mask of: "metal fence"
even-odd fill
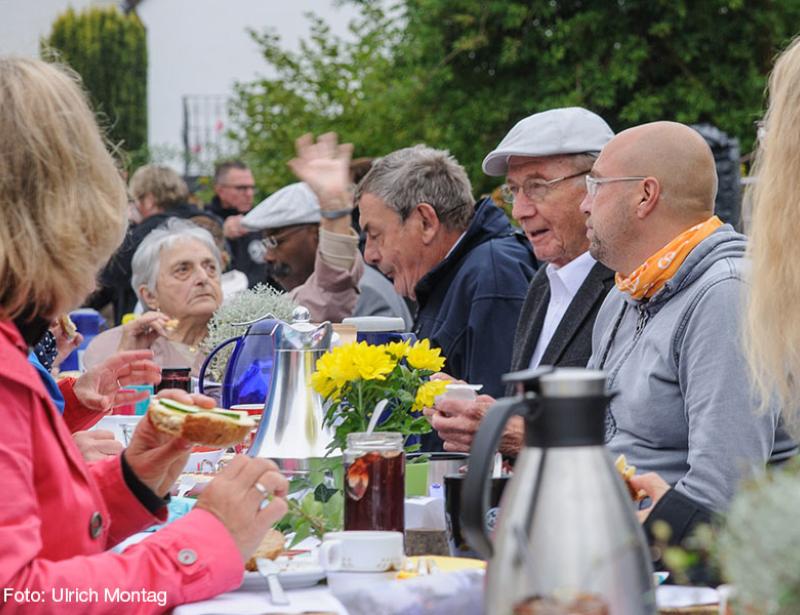
[[[213,174],[214,164],[217,160],[233,156],[236,150],[233,143],[227,136],[230,117],[228,111],[229,97],[225,95],[187,95],[182,97],[183,109],[183,145],[184,175],[188,177],[207,176]]]

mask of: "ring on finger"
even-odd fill
[[[262,500],[258,507],[260,511],[261,510],[268,506],[272,498],[268,490],[264,485],[259,482],[254,483],[254,488],[262,495]]]

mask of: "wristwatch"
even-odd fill
[[[353,210],[352,206],[349,208],[334,210],[327,210],[321,209],[320,214],[323,218],[331,220],[335,220],[343,217],[349,215]]]

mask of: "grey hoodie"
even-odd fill
[[[778,426],[780,413],[776,410],[758,416],[741,347],[740,327],[745,286],[744,275],[746,238],[725,224],[694,248],[674,276],[648,301],[637,301],[614,287],[600,309],[593,331],[593,353],[588,366],[607,370],[610,388],[619,394],[610,402],[606,438],[613,455],[624,453],[640,472],[657,471],[670,485],[695,501],[717,512],[726,509],[741,477],[763,467],[771,455],[791,454],[794,445]]]

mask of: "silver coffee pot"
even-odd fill
[[[292,323],[279,322],[275,325],[272,335],[275,352],[274,364],[269,390],[260,424],[252,445],[248,452],[249,456],[273,459],[286,474],[303,474],[309,471],[312,460],[325,457],[328,452],[328,446],[333,440],[333,433],[323,422],[325,413],[320,395],[312,388],[311,379],[318,359],[330,349],[333,333],[332,325],[328,322],[317,326],[309,323],[309,311],[301,306],[294,310]]]
[[[486,581],[485,612],[494,615],[547,612],[557,604],[566,611],[602,615],[655,615],[656,609],[651,563],[646,540],[625,486],[604,443],[606,407],[611,397],[606,391],[605,373],[596,370],[544,367],[506,375],[503,380],[518,384],[518,396],[500,400],[487,411],[472,445],[461,510],[462,527],[468,543],[489,561]],[[494,454],[507,420],[518,414],[526,419],[525,445],[515,463],[513,476],[504,493],[493,544],[486,532],[485,517],[488,506],[488,486]]]

